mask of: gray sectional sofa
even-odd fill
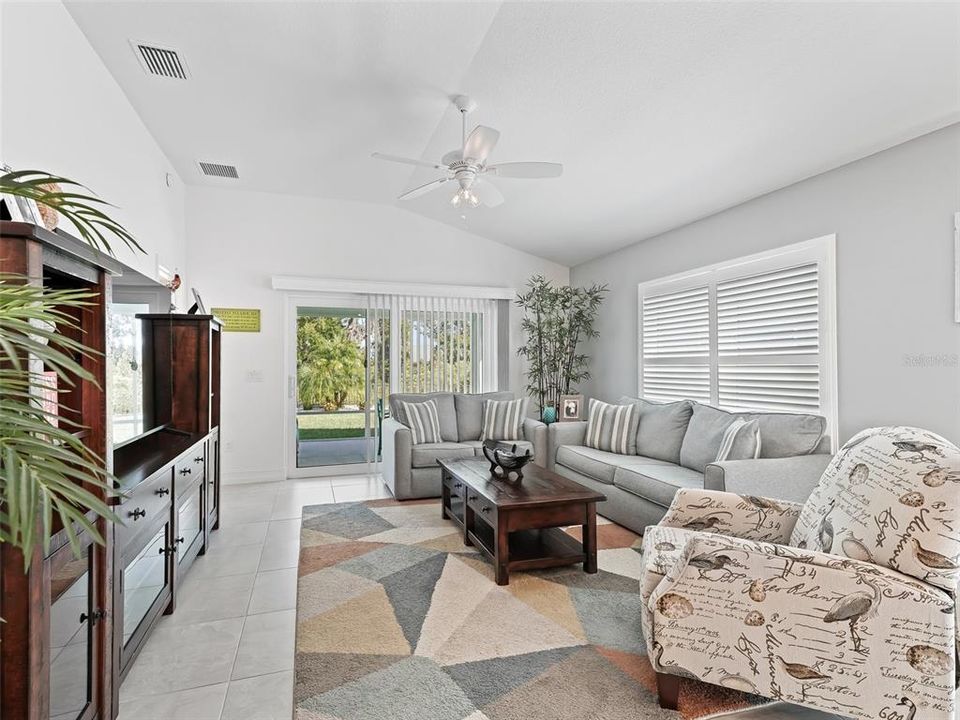
[[[636,403],[641,406],[636,455],[622,455],[585,447],[586,422],[555,423],[549,426],[547,467],[607,496],[607,501],[598,505],[598,513],[637,532],[659,521],[679,488],[705,488],[803,502],[814,488],[830,459],[830,439],[825,435],[826,419],[816,415],[784,413],[730,413],[710,406],[688,401],[657,403],[642,399],[623,397],[618,404]],[[761,441],[760,458],[715,462],[724,430],[737,417],[758,420]]]
[[[440,392],[422,394],[395,394],[390,396],[390,417],[384,419],[382,426],[382,468],[385,481],[396,499],[439,497],[441,493],[441,477],[437,459],[454,459],[482,457],[481,430],[484,400],[511,400],[516,397],[511,392],[495,392],[480,394],[460,394]],[[413,445],[411,431],[407,426],[401,402],[423,402],[432,399],[437,402],[441,434],[444,442]],[[545,466],[547,451],[547,427],[541,422],[528,417],[523,423],[524,440],[504,445],[517,445],[520,453],[530,448],[536,463]]]

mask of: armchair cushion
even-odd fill
[[[786,544],[790,538],[802,508],[800,504],[750,495],[739,495],[732,493],[698,489],[690,490],[685,489],[677,492],[660,525],[700,532],[717,533],[732,537]]]
[[[855,560],[773,544],[702,533],[691,533],[680,555],[658,583],[644,606],[644,624],[651,661],[658,672],[689,674],[702,680],[856,718],[892,717],[898,702],[902,718],[911,705],[924,720],[947,720],[953,717],[956,683],[954,602],[949,594],[890,569]],[[657,533],[644,543],[647,572],[656,564],[650,548],[666,541]],[[644,575],[641,588],[657,579]]]
[[[442,438],[446,442],[458,442],[457,416],[452,393],[446,392],[436,392],[434,393],[403,393],[391,394],[389,398],[389,404],[392,417],[404,425],[410,426],[408,419],[404,413],[402,403],[418,403],[434,400],[438,408],[438,415]]]
[[[888,567],[954,593],[960,574],[960,495],[957,483],[960,479],[960,450],[943,438],[930,432],[908,427],[887,427],[864,430],[848,441],[827,467],[818,485],[805,505],[791,537],[790,545],[828,553],[842,554]]]
[[[458,433],[458,438],[460,442],[480,440],[483,422],[483,409],[485,400],[512,400],[514,396],[513,392],[499,391],[486,393],[470,394],[464,394],[458,393],[453,395],[456,412],[456,417]]]
[[[425,468],[436,467],[438,459],[450,460],[463,459],[473,459],[476,455],[474,448],[466,444],[444,442],[430,443],[416,444],[412,446],[412,468]]]

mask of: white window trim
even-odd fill
[[[643,397],[643,297],[655,287],[657,294],[706,285],[710,286],[711,304],[711,335],[715,338],[716,324],[715,291],[718,279],[744,274],[751,274],[811,261],[818,262],[821,287],[819,302],[819,318],[821,333],[820,370],[821,412],[827,420],[827,433],[835,443],[838,436],[838,396],[836,294],[836,234],[831,234],[809,240],[648,281],[638,284],[637,309],[637,341],[638,394]],[[715,367],[717,361],[715,345],[711,344],[710,364]]]

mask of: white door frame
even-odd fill
[[[297,307],[321,307],[368,308],[368,298],[363,294],[353,294],[313,292],[309,293],[285,293],[283,348],[285,377],[283,442],[284,446],[284,478],[295,479],[341,475],[367,475],[378,471],[376,463],[371,462],[301,468],[297,467],[296,448],[296,381],[297,377],[296,334]]]

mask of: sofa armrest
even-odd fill
[[[675,495],[671,504],[659,525],[703,532],[714,533],[737,538],[787,544],[802,509],[802,504],[750,495],[742,495],[711,490],[680,489]]]
[[[533,453],[534,457],[533,462],[541,467],[546,467],[548,450],[547,425],[541,421],[531,418],[525,418],[523,424],[523,433],[524,439],[533,444]]]
[[[411,496],[412,489],[411,482],[412,454],[412,433],[410,429],[393,418],[385,418],[382,423],[382,460],[381,464],[384,480],[394,496],[399,499]]]
[[[704,475],[704,488],[748,495],[754,495],[804,503],[818,483],[832,456],[825,453],[781,458],[766,458],[729,461],[707,464]]]
[[[572,421],[570,422],[555,422],[548,426],[547,433],[547,461],[545,466],[552,470],[555,464],[557,450],[563,445],[583,445],[585,440],[587,421]]]

